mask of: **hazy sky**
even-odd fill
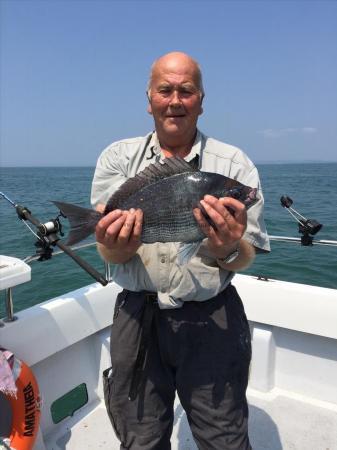
[[[169,51],[180,50],[189,53],[199,61],[203,71],[206,94],[203,113],[198,127],[208,135],[241,147],[255,162],[268,161],[337,160],[337,1],[331,1],[107,1],[1,0],[1,114],[0,118],[1,162],[3,166],[94,165],[101,150],[114,140],[146,134],[153,127],[152,118],[146,112],[145,89],[150,66],[157,57]]]

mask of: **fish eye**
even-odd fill
[[[233,188],[230,192],[230,196],[235,199],[239,199],[241,195],[241,191],[237,188]]]

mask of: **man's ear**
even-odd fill
[[[199,114],[200,116],[203,112],[203,106],[202,106],[204,98],[204,93],[201,97],[200,102],[200,110]]]
[[[148,91],[147,90],[146,94],[148,101],[147,112],[152,115],[151,99],[151,98]]]

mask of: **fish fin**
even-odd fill
[[[202,240],[200,241],[193,242],[187,243],[183,243],[179,245],[177,256],[177,261],[179,265],[184,265],[188,263],[192,257],[196,254],[200,247],[202,242]]]
[[[112,195],[107,203],[105,211],[106,213],[116,209],[122,208],[123,203],[132,195],[146,186],[153,184],[153,183],[171,176],[183,173],[199,171],[195,163],[195,158],[190,162],[185,161],[183,158],[177,157],[173,157],[171,158],[166,158],[161,162],[151,164],[135,176],[125,181],[113,195]]]
[[[94,233],[96,225],[103,216],[103,214],[91,209],[84,208],[73,204],[62,202],[56,201],[52,201],[58,208],[61,212],[68,220],[70,224],[70,229],[69,234],[67,238],[66,245],[70,246],[75,244],[81,241],[87,237],[91,234]]]

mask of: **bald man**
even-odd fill
[[[111,367],[104,372],[105,398],[108,413],[122,449],[143,450],[169,450],[174,417],[173,406],[176,391],[187,416],[194,439],[200,450],[245,450],[251,448],[248,436],[248,410],[246,396],[251,349],[249,328],[241,300],[231,282],[236,271],[249,266],[254,259],[256,251],[266,252],[270,250],[263,218],[263,194],[247,214],[243,204],[232,198],[216,198],[207,194],[200,203],[213,221],[212,227],[198,208],[193,211],[195,218],[205,233],[205,238],[197,254],[183,267],[177,263],[177,243],[142,244],[140,240],[143,216],[141,209],[127,211],[115,210],[104,217],[97,225],[96,234],[99,252],[105,260],[115,264],[113,279],[124,288],[116,300],[111,336]],[[197,156],[200,170],[219,173],[261,190],[258,173],[255,166],[240,149],[208,137],[198,130],[197,121],[203,110],[202,105],[204,94],[201,71],[197,62],[184,52],[172,52],[157,59],[152,66],[147,92],[149,113],[154,117],[155,130],[144,137],[128,139],[113,143],[103,151],[98,161],[92,187],[92,204],[101,212],[109,198],[122,184],[152,163],[178,156],[190,161]]]

